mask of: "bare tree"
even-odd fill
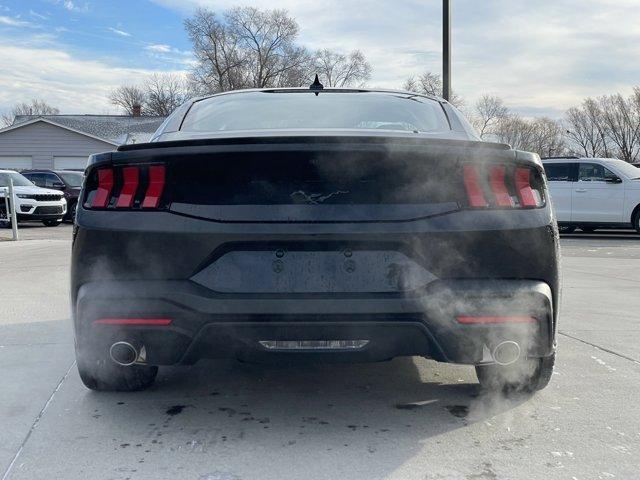
[[[146,98],[145,92],[141,86],[133,85],[123,85],[111,91],[109,95],[109,99],[111,103],[120,107],[129,115],[133,115],[135,106],[144,106]]]
[[[601,97],[598,101],[602,116],[609,140],[617,147],[619,157],[628,162],[632,162],[637,158],[640,145],[640,93],[637,88],[633,96],[626,100],[621,94],[617,94]]]
[[[295,43],[298,35],[298,23],[284,10],[260,10],[254,7],[243,7],[229,10],[224,13],[221,21],[212,10],[198,9],[193,17],[185,20],[185,26],[192,42],[197,63],[192,73],[194,81],[207,91],[214,92],[243,88],[257,88],[287,86],[300,86],[309,79],[309,67],[312,63],[312,57],[308,51]]]
[[[574,107],[569,109],[566,113],[567,136],[574,149],[586,157],[608,157],[608,140],[606,137],[605,129],[602,119],[602,113],[597,103],[592,99],[586,99],[581,107]]]
[[[0,120],[5,127],[13,124],[16,116],[21,115],[55,115],[59,113],[59,109],[51,106],[41,99],[32,99],[30,103],[18,103],[7,112],[3,114]]]
[[[358,50],[353,51],[347,55],[342,54],[326,49],[316,51],[314,61],[315,71],[319,76],[321,81],[325,86],[332,87],[349,87],[353,86],[362,87],[371,76],[371,67],[362,52]]]
[[[474,104],[474,111],[472,117],[472,122],[478,131],[481,137],[484,138],[492,133],[499,123],[509,115],[509,111],[502,99],[496,96],[484,95]]]
[[[516,149],[535,152],[542,156],[551,156],[564,154],[566,150],[562,125],[558,121],[545,117],[531,120],[523,118],[515,114],[511,114],[501,119],[497,124],[493,133],[498,141],[509,144]]]
[[[168,73],[162,74],[152,74],[143,84],[144,97],[143,104],[143,112],[147,115],[167,116],[187,99],[189,95],[187,85],[185,79],[180,75]]]
[[[402,88],[405,90],[434,96],[441,97],[443,93],[443,86],[442,79],[440,75],[428,71],[416,77],[409,77],[404,83]],[[464,102],[462,98],[454,92],[452,92],[450,103],[459,108],[464,107]]]

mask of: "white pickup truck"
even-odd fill
[[[561,233],[569,233],[578,228],[587,233],[599,228],[634,228],[640,232],[640,169],[624,161],[615,159],[564,157],[543,160],[548,182],[552,203],[554,207]]]

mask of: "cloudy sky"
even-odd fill
[[[482,93],[500,94],[511,108],[525,115],[544,114],[559,118],[568,107],[580,102],[584,97],[616,92],[628,93],[634,85],[640,85],[640,0],[452,0],[454,5],[454,89],[470,103]],[[18,102],[41,97],[65,113],[116,113],[106,99],[109,90],[122,83],[135,83],[152,71],[187,71],[192,61],[189,43],[181,23],[199,5],[219,11],[232,6],[249,4],[238,0],[0,0],[0,112]],[[441,0],[271,0],[262,4],[253,0],[250,5],[286,9],[300,22],[300,43],[312,48],[328,48],[346,51],[357,48],[363,51],[372,64],[374,76],[368,85],[398,89],[406,77],[428,70],[439,73],[441,50]]]

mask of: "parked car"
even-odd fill
[[[52,227],[59,225],[67,211],[67,203],[61,191],[37,187],[29,180],[19,173],[9,170],[0,170],[0,217],[5,225],[10,225],[10,216],[5,205],[5,197],[8,197],[9,179],[13,180],[14,192],[16,199],[16,215],[18,222],[27,221],[41,221],[45,226]]]
[[[73,221],[84,175],[82,171],[62,170],[28,170],[20,172],[37,186],[41,187],[54,189],[62,191],[67,201],[68,210],[64,220],[69,221]]]
[[[316,82],[308,89],[271,89],[228,92],[194,100],[177,109],[154,135],[151,143],[121,146],[116,151],[90,156],[83,196],[78,207],[73,244],[71,286],[78,370],[86,387],[98,390],[137,390],[151,385],[161,365],[191,364],[200,359],[229,357],[249,361],[302,360],[380,361],[399,356],[422,356],[445,362],[474,365],[481,384],[487,388],[534,391],[545,387],[551,378],[555,355],[555,337],[559,297],[557,228],[548,199],[542,164],[538,155],[511,149],[508,145],[480,141],[461,113],[443,99],[412,93],[395,91],[324,89]]]
[[[569,233],[578,228],[587,233],[599,228],[634,228],[640,232],[640,170],[623,160],[596,158],[551,158],[543,160],[552,199],[561,233]]]

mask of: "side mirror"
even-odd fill
[[[622,179],[618,177],[609,177],[605,179],[606,183],[617,184],[618,184],[622,183]]]

